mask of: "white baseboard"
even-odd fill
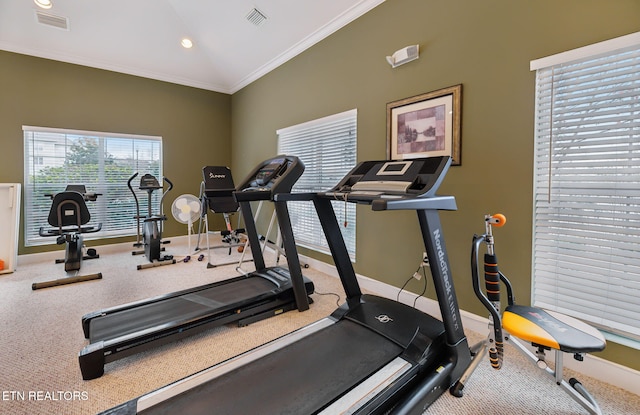
[[[640,396],[640,371],[635,370],[601,358],[586,354],[584,362],[579,362],[573,359],[564,359],[564,367],[626,390]],[[404,291],[398,296],[399,288],[358,274],[357,277],[362,289],[383,297],[398,300],[404,304],[413,305],[417,295],[410,292]],[[461,315],[464,328],[479,333],[488,333],[488,319],[461,309]],[[416,308],[437,318],[442,318],[437,301],[423,297],[419,297],[416,302]],[[326,263],[312,258],[304,257],[304,261],[311,267],[332,276],[338,277],[336,267]],[[549,355],[551,362],[554,354]]]

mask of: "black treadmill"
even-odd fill
[[[274,202],[288,267],[266,267],[251,209],[251,201],[273,201],[275,194],[289,192],[304,170],[304,165],[296,156],[279,156],[260,163],[237,188],[234,194],[240,205],[256,268],[255,272],[218,282],[163,295],[86,314],[81,320],[85,337],[91,342],[79,352],[80,370],[85,381],[103,376],[105,364],[130,355],[195,334],[210,328],[233,322],[243,326],[296,308],[300,311],[308,310],[311,300],[308,296],[314,292],[314,284],[303,276],[293,238],[290,220],[285,202]]]
[[[332,191],[313,195],[276,195],[276,201],[310,200],[314,203],[347,296],[347,301],[330,316],[257,348],[104,412],[110,415],[151,414],[311,414],[375,414],[379,413],[420,414],[447,389],[458,380],[471,361],[471,355],[463,329],[437,210],[456,210],[455,198],[434,195],[450,164],[449,156],[405,161],[375,161],[359,163]],[[362,294],[346,249],[332,205],[331,200],[369,204],[374,211],[393,210],[416,210],[443,319],[439,320],[416,309],[388,299]]]

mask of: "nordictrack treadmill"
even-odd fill
[[[456,210],[455,198],[448,196],[434,196],[451,162],[449,156],[394,162],[381,161],[365,162],[358,165],[331,191],[313,195],[288,194],[275,196],[277,201],[313,200],[347,296],[346,302],[328,317],[243,354],[104,412],[111,415],[187,413],[193,415],[216,413],[225,414],[379,414],[420,414],[459,378],[471,362],[471,355],[464,335],[439,218],[438,210]],[[346,249],[332,205],[333,200],[369,204],[374,211],[415,209],[428,256],[443,321],[401,303],[380,297],[362,294]]]
[[[97,311],[83,316],[82,325],[85,337],[91,342],[79,352],[79,363],[84,381],[103,376],[105,364],[130,355],[195,334],[210,328],[234,322],[241,326],[295,309],[302,311],[309,309],[310,295],[314,290],[314,284],[302,275],[287,208],[286,202],[274,202],[287,260],[288,269],[281,267],[266,267],[251,210],[250,201],[273,200],[276,194],[289,192],[304,170],[304,164],[295,156],[279,156],[265,161],[256,167],[238,187],[235,193],[241,206],[256,268],[255,272],[222,281]]]

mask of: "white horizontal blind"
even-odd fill
[[[536,98],[534,180],[533,299],[535,305],[565,313],[586,320],[603,329],[629,338],[640,339],[640,43],[630,47],[538,69],[536,77]]]
[[[136,235],[136,212],[134,198],[127,186],[127,181],[135,171],[140,174],[132,183],[132,187],[137,190],[140,177],[147,172],[162,180],[162,143],[160,137],[129,135],[23,126],[24,138],[25,246],[55,244],[55,238],[38,236],[39,227],[51,228],[47,221],[52,199],[43,195],[63,191],[68,184],[84,184],[89,192],[102,193],[95,202],[88,201],[87,206],[92,216],[90,223],[102,223],[102,231],[86,234],[84,239]],[[147,213],[147,194],[137,191],[142,215]],[[152,212],[158,214],[160,192],[156,191],[152,202]]]
[[[298,156],[305,165],[305,171],[294,187],[294,192],[312,192],[325,191],[336,185],[356,164],[357,129],[357,109],[352,110],[278,130],[278,153]],[[329,249],[312,203],[304,202],[294,202],[289,205],[296,242],[300,245],[329,254]],[[348,225],[340,227],[352,261],[355,261],[356,239],[356,213],[354,204],[334,202],[334,207],[339,223]]]

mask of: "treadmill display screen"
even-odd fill
[[[285,162],[285,159],[274,159],[267,165],[261,168],[256,175],[255,181],[261,186],[266,184],[270,181],[278,174],[282,167]]]
[[[377,173],[378,176],[395,175],[403,175],[408,169],[412,163],[411,161],[399,161],[395,162],[388,162],[384,163]]]

